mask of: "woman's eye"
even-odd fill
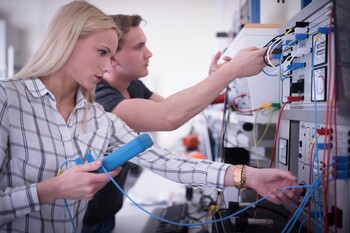
[[[108,53],[104,50],[99,50],[99,54],[102,55],[104,55]]]

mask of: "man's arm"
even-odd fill
[[[209,105],[226,86],[236,78],[250,76],[258,74],[262,70],[265,65],[263,59],[265,49],[251,48],[241,50],[231,61],[224,64],[217,70],[209,75],[206,79],[191,87],[178,92],[160,102],[155,102],[151,100],[141,99],[127,99],[118,104],[112,111],[114,113],[129,125],[133,129],[138,132],[147,131],[168,131],[176,129],[196,115]]]

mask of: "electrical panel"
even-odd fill
[[[279,51],[279,65],[275,67],[279,83],[280,101],[282,105],[276,139],[276,156],[273,161],[275,167],[290,171],[298,177],[298,182],[305,191],[300,202],[289,205],[288,208],[296,220],[286,227],[291,229],[296,221],[305,226],[312,232],[350,232],[350,119],[349,108],[350,100],[348,93],[350,80],[349,71],[349,48],[350,34],[348,28],[350,24],[348,4],[343,0],[336,0],[332,1],[320,0],[311,3],[282,27],[279,32],[281,40],[278,46],[273,47],[275,51]]]
[[[239,78],[233,81],[226,90],[227,107],[225,106],[226,114],[222,118],[223,145],[241,146],[252,154],[258,155],[256,149],[257,145],[264,147],[272,148],[271,153],[264,151],[263,156],[268,162],[261,163],[258,157],[255,164],[251,157],[249,165],[259,167],[273,167],[292,172],[298,179],[298,187],[302,189],[301,199],[283,206],[288,214],[278,210],[270,203],[264,203],[265,207],[275,211],[261,215],[252,207],[252,215],[246,212],[244,217],[253,216],[250,220],[261,228],[254,228],[255,232],[331,232],[346,233],[350,232],[350,89],[350,7],[347,0],[320,0],[313,1],[273,33],[273,29],[268,29],[264,32],[256,28],[243,28],[223,55],[234,56],[241,48],[251,46],[266,47],[267,51],[264,59],[267,66],[257,77]],[[237,228],[243,225],[232,221],[215,225],[214,232],[248,232],[247,228]],[[260,142],[272,140],[265,135],[263,127],[271,123],[273,130],[272,145],[259,145]],[[243,125],[252,122],[252,131],[246,132],[230,126]],[[233,213],[230,208],[219,210],[215,218],[221,218]],[[238,202],[253,201],[247,197],[251,193],[238,193]],[[227,230],[226,226],[236,226],[235,230]],[[279,212],[280,217],[272,217],[273,213]],[[239,121],[233,123],[231,117]],[[263,105],[267,101],[271,105]],[[224,195],[226,200],[230,195]],[[277,223],[272,227],[271,222]],[[233,110],[230,105],[235,105]]]

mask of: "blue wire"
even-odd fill
[[[321,211],[319,208],[321,208],[321,190],[321,186],[318,186],[317,191],[314,195],[314,196],[318,195],[317,196],[318,198],[318,205],[316,205],[316,197],[315,197],[314,198],[314,208],[317,213]],[[322,173],[320,173],[320,168],[319,164],[318,153],[319,149],[317,147],[315,150],[316,165],[317,175],[321,180],[322,178]],[[316,218],[316,226],[320,225],[318,217]],[[323,229],[323,224],[321,220],[321,229]],[[316,233],[318,232],[318,227],[317,227],[316,228]]]
[[[267,73],[264,69],[261,71],[264,71],[262,72],[268,76],[272,77],[276,77],[277,75],[278,74],[273,74]]]
[[[68,214],[70,218],[71,223],[74,231],[74,233],[77,233],[76,228],[74,223],[73,218],[72,216],[67,202],[65,198],[64,201],[66,208],[68,212]]]
[[[314,133],[316,141],[315,140],[316,146],[318,142],[317,129],[317,102],[316,91],[317,93],[316,86],[316,80],[314,72],[314,71],[315,49],[312,49],[311,69],[311,76],[313,83],[313,87],[314,107],[314,127],[315,133]],[[314,157],[317,158],[316,165],[317,173],[318,171],[317,175],[320,176],[319,171],[320,171],[319,167],[318,152],[318,148],[316,148]],[[319,202],[319,205],[317,206],[321,207],[321,190],[319,186],[317,194]],[[316,199],[314,196],[314,205],[315,211],[319,211],[316,207]],[[318,38],[317,37],[314,43],[313,48],[316,48],[317,44],[317,40]],[[316,219],[316,226],[318,226],[319,225],[319,220],[317,217]],[[320,221],[321,222],[321,226],[323,229],[323,221]],[[312,167],[309,168],[312,169],[313,166],[313,164],[309,166],[312,166]],[[318,227],[316,227],[316,233],[317,233],[317,231]]]
[[[308,200],[313,192],[315,188],[318,183],[316,182],[309,187],[311,187],[306,194],[304,198],[291,218],[287,223],[282,232],[283,233],[287,231],[288,227],[290,227],[288,231],[289,232],[292,230],[295,224],[301,213],[305,207]]]
[[[319,172],[318,155],[318,149],[316,148],[315,147],[310,166],[311,172],[311,181],[313,184],[314,180],[314,177],[319,177]],[[316,200],[316,192],[313,192],[312,197],[313,201],[314,211],[317,211]],[[318,224],[316,219],[316,225]],[[317,226],[316,228],[316,233],[317,233]],[[318,174],[315,174],[315,170],[316,169],[316,173]],[[316,168],[314,170],[314,166]],[[318,136],[316,135],[315,135],[316,137]],[[317,142],[317,137],[316,140]],[[315,166],[314,165],[315,163]]]
[[[282,67],[283,61],[282,63],[283,57],[283,56],[285,52],[290,46],[288,44],[282,49],[282,53],[281,54],[279,67],[280,73],[280,80],[282,81],[284,80],[283,76]]]
[[[310,188],[306,194],[304,198],[293,215],[291,219],[290,219],[285,227],[282,232],[284,232],[290,227],[289,231],[287,232],[290,232],[293,228],[296,222],[304,208],[305,208],[306,204],[314,190],[317,184],[318,183],[314,183],[314,184],[309,185]]]
[[[205,225],[223,221],[235,216],[258,204],[260,202],[268,198],[269,196],[270,195],[265,196],[248,206],[230,215],[223,218],[218,219],[210,221],[197,223],[187,224],[189,223],[181,223],[168,220],[163,218],[148,211],[135,202],[132,198],[130,198],[126,192],[122,189],[108,172],[103,165],[101,166],[103,170],[109,178],[115,185],[119,190],[121,192],[138,208],[148,214],[152,217],[164,222],[175,225],[182,226],[190,227],[197,226]]]
[[[70,218],[71,223],[74,231],[74,233],[77,233],[73,218],[72,216],[67,202],[66,199],[63,199],[65,204],[65,206],[68,212],[68,214]],[[61,164],[60,169],[61,171],[63,167],[63,166],[71,162],[75,162],[75,160],[69,160],[65,161],[65,162]]]
[[[299,228],[298,233],[300,233],[303,225],[307,220],[307,217],[306,219],[302,221]]]
[[[205,225],[223,221],[240,214],[250,208],[256,205],[262,201],[268,198],[270,195],[265,196],[252,203],[252,204],[226,217],[210,221],[197,223],[187,224],[189,223],[181,223],[168,220],[163,218],[148,211],[135,202],[132,198],[128,196],[128,195],[118,184],[111,176],[103,165],[101,167],[107,176],[114,184],[119,190],[121,192],[137,207],[141,210],[148,214],[152,217],[164,222],[175,225],[189,227]],[[303,199],[304,204],[300,205],[298,208],[302,210],[306,204],[306,200],[308,199],[310,195],[309,193],[313,192],[316,186],[316,184],[311,184],[313,185],[304,185],[288,186],[280,188],[280,190],[294,188],[311,187],[311,188],[306,195],[307,198]],[[76,233],[76,228],[69,208],[66,199],[64,199],[64,202],[70,218],[74,231]],[[290,220],[285,227],[286,228],[287,228],[293,218],[295,219],[293,224],[294,226],[295,222],[298,218],[296,218],[297,214],[294,214],[292,218]],[[70,162],[74,162],[74,160],[64,162],[61,166],[61,168],[66,164]],[[302,208],[300,207],[303,206]]]
[[[297,220],[302,212],[315,189],[321,185],[321,181],[322,181],[321,177],[318,177],[316,181],[313,183],[309,185],[297,186],[291,186],[288,188],[292,188],[305,187],[310,188],[306,194],[302,201],[295,212],[291,218],[287,223],[284,228],[281,232],[282,233],[286,232],[290,232],[293,228]],[[288,229],[289,227],[289,231]]]

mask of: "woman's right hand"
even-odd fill
[[[57,199],[87,200],[91,200],[96,192],[100,190],[106,184],[110,181],[107,175],[103,173],[97,173],[93,172],[101,167],[102,162],[99,160],[89,163],[75,166],[65,171],[60,175],[42,182],[38,183],[37,187],[40,204],[44,204]],[[123,167],[120,167],[108,173],[113,177],[119,174]]]

